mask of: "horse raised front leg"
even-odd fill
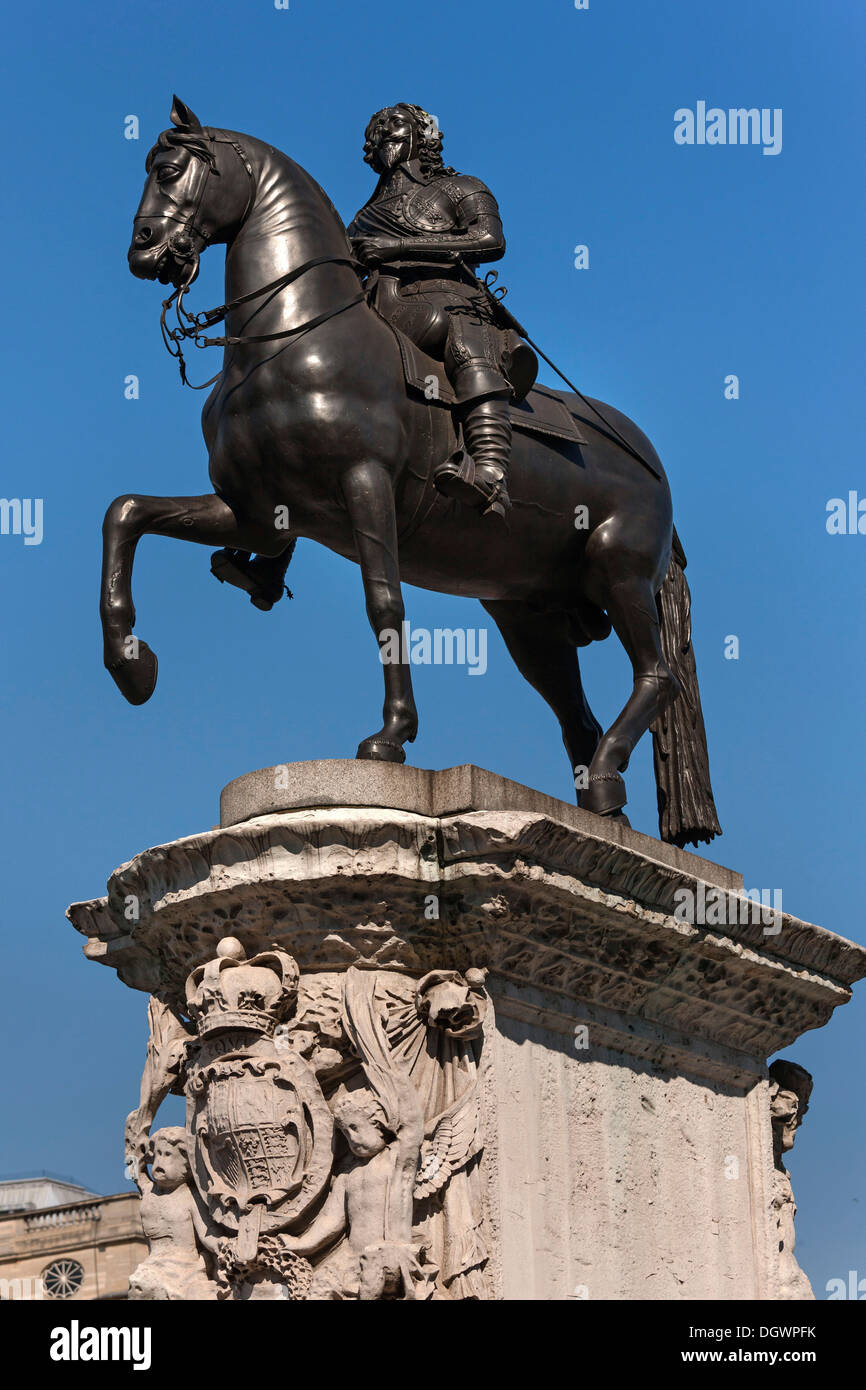
[[[379,644],[384,673],[385,694],[382,729],[361,741],[356,757],[402,763],[405,759],[403,744],[414,740],[417,732],[417,714],[403,636],[404,607],[399,572],[397,530],[391,476],[380,463],[368,462],[355,466],[344,475],[342,487],[350,515],[356,549],[362,572],[368,617]]]
[[[133,636],[135,616],[131,585],[134,559],[138,541],[144,534],[156,534],[209,545],[218,544],[252,548],[254,543],[239,527],[235,516],[226,503],[213,494],[181,498],[128,495],[117,498],[108,508],[103,525],[103,563],[100,609],[104,640],[104,663],[124,697],[134,705],[145,703],[154,691],[157,677],[157,659],[146,643]]]
[[[626,804],[626,789],[621,773],[625,771],[634,747],[661,711],[679,692],[679,685],[663,656],[655,594],[650,583],[642,578],[629,578],[611,586],[605,598],[604,606],[632,664],[634,681],[632,693],[614,723],[602,737],[589,768],[588,784],[579,801],[583,808],[600,814],[613,815]]]

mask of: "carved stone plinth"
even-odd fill
[[[320,762],[263,770],[224,789],[221,827],[145,851],[111,875],[107,897],[69,908],[88,957],[114,968],[123,982],[150,995],[151,1034],[139,1106],[126,1123],[130,1170],[139,1182],[151,1255],[131,1281],[134,1298],[809,1298],[812,1292],[793,1255],[793,1196],[783,1160],[808,1102],[811,1079],[792,1063],[766,1067],[767,1057],[826,1021],[866,971],[866,950],[783,912],[761,914],[744,900],[740,875],[474,767],[435,772],[371,763]],[[152,1131],[157,1108],[171,1089],[187,1095],[187,1129]]]

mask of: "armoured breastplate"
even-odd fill
[[[422,235],[456,230],[459,224],[450,192],[450,180],[436,179],[430,183],[419,185],[406,180],[396,192],[388,192],[369,203],[359,211],[350,230],[353,235],[374,234],[386,231],[403,236]]]
[[[454,205],[449,194],[447,180],[436,180],[430,184],[420,187],[404,197],[403,216],[408,228],[413,231],[431,233],[457,230],[458,223]]]

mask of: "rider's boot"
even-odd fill
[[[463,417],[463,445],[434,471],[434,482],[438,490],[446,496],[483,511],[505,518],[511,505],[507,485],[511,453],[512,429],[508,397],[503,394],[472,402]]]
[[[233,549],[225,549],[214,552],[211,558],[211,571],[218,580],[231,584],[249,593],[252,604],[263,611],[269,611],[285,594],[292,597],[283,580],[295,546],[293,541],[278,557],[252,556],[250,552]]]

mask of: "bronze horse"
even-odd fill
[[[296,538],[311,538],[361,565],[368,618],[379,642],[405,619],[400,577],[427,589],[478,598],[496,623],[518,668],[557,714],[571,767],[589,769],[578,803],[596,813],[621,817],[626,798],[622,773],[638,740],[653,724],[661,835],[681,845],[721,833],[713,802],[689,625],[689,598],[665,474],[650,442],[627,417],[607,406],[561,392],[590,442],[581,445],[515,432],[509,524],[487,518],[439,495],[429,484],[431,472],[457,445],[450,411],[407,387],[396,333],[364,299],[344,226],[326,194],[304,169],[273,147],[244,134],[206,127],[175,98],[172,121],[151,152],[128,257],[131,273],[186,291],[207,245],[226,244],[225,350],[222,370],[201,412],[213,493],[190,497],[121,496],[105,514],[101,607],[106,665],[124,696],[135,705],[148,700],[156,684],[157,658],[132,632],[135,616],[130,583],[136,546],[143,534],[155,534],[265,557],[289,558]],[[634,688],[613,725],[603,733],[583,694],[576,648],[609,635],[612,625],[633,664]],[[402,762],[418,727],[407,652],[385,663],[383,726],[360,742],[357,757]],[[588,525],[576,526],[577,508],[587,508]]]

